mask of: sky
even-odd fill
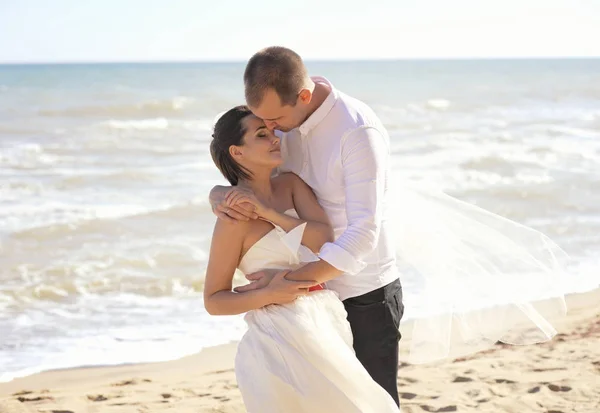
[[[272,0],[51,0],[0,0],[0,63],[182,61],[218,61],[245,60],[261,48],[272,45],[282,45],[293,49],[305,59],[320,60],[359,59],[542,57],[600,56],[600,0]]]

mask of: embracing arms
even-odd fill
[[[208,313],[214,315],[230,315],[239,314],[271,304],[277,303],[281,304],[292,301],[300,294],[304,293],[315,282],[296,282],[285,280],[283,274],[276,276],[267,288],[240,293],[232,291],[232,279],[240,259],[245,235],[247,231],[247,225],[237,225],[218,219],[214,229],[204,287],[204,304]]]

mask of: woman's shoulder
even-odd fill
[[[223,219],[218,218],[215,223],[214,233],[218,233],[223,235],[223,236],[239,238],[243,240],[249,229],[252,221],[227,221]]]
[[[302,182],[301,178],[299,176],[292,172],[286,172],[278,175],[272,179],[272,183],[276,185],[290,186],[295,184],[298,182]]]

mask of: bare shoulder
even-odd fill
[[[301,178],[297,175],[291,172],[286,172],[279,175],[272,180],[273,184],[279,186],[291,187],[300,183],[304,183]]]
[[[222,236],[227,237],[233,241],[236,239],[243,240],[248,231],[250,227],[250,221],[241,221],[231,222],[220,219],[217,219],[215,225],[214,230],[214,234],[217,235],[217,234]]]

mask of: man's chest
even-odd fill
[[[341,158],[340,141],[320,136],[303,137],[299,136],[286,137],[281,140],[283,161],[282,171],[293,172],[306,182],[313,190],[318,198],[327,202],[342,202],[344,181]]]

